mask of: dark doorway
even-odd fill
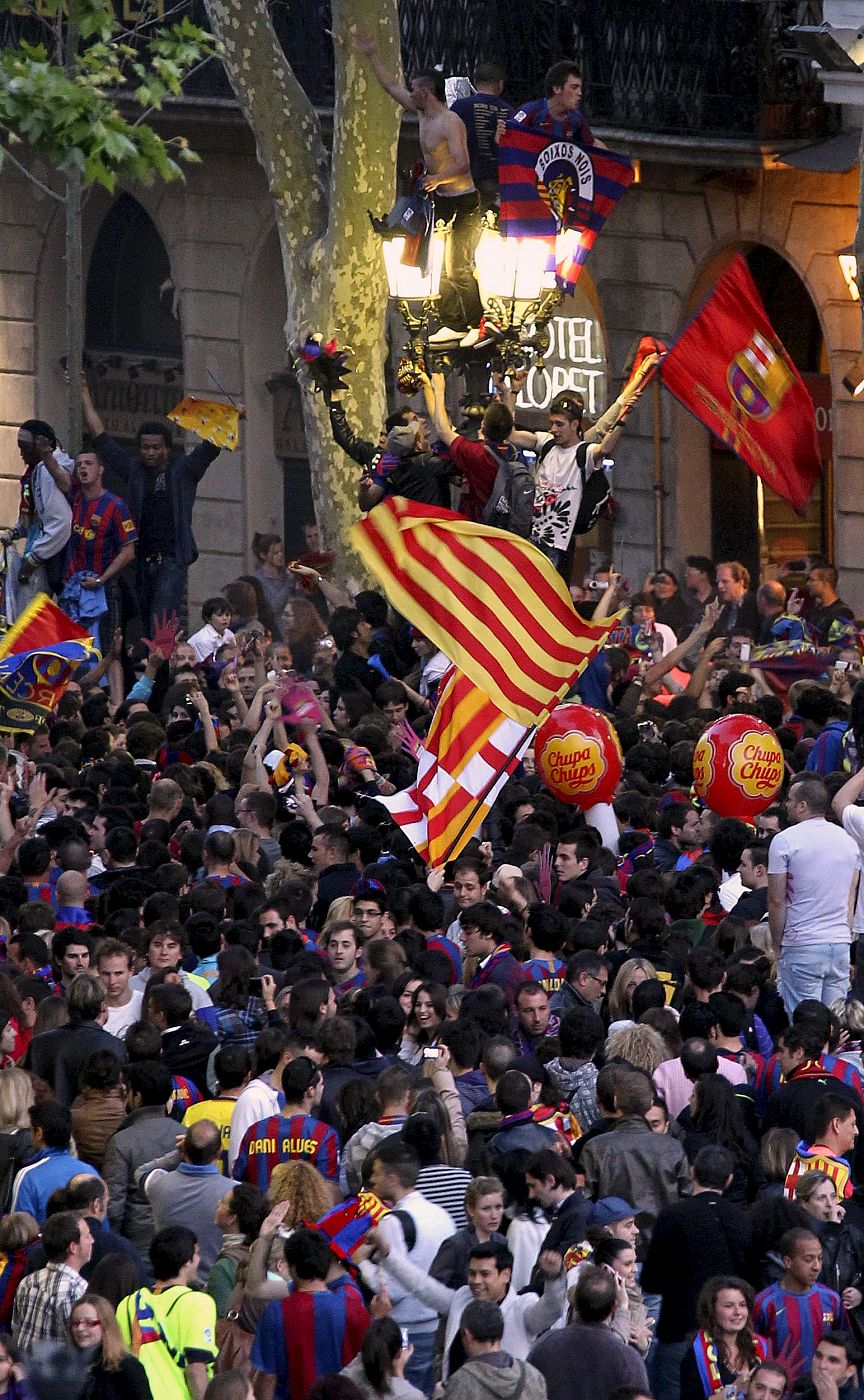
[[[712,437],[710,455],[712,553],[717,561],[736,559],[745,564],[754,580],[768,567],[796,555],[826,552],[829,546],[829,530],[823,515],[824,480],[816,484],[804,517],[798,517],[791,506],[766,486],[723,443]],[[743,251],[770,321],[799,372],[816,376],[822,368],[823,342],[818,316],[806,287],[787,261],[767,246],[757,245]],[[823,461],[823,477],[831,471],[830,458]]]

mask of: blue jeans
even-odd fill
[[[690,1344],[687,1340],[679,1342],[667,1343],[657,1342],[649,1372],[649,1379],[653,1393],[657,1400],[680,1400],[680,1374],[681,1364]]]
[[[434,1367],[436,1352],[437,1328],[433,1325],[429,1330],[415,1330],[409,1327],[407,1329],[409,1340],[413,1346],[413,1353],[405,1368],[405,1379],[428,1396],[434,1387]]]
[[[142,631],[145,636],[152,637],[155,617],[173,613],[177,614],[179,624],[185,627],[185,622],[187,567],[170,558],[162,558],[159,563],[151,563],[143,559],[138,560],[136,568],[137,601],[142,620]]]
[[[796,1006],[805,999],[818,1000],[827,1006],[846,997],[849,990],[850,960],[850,944],[821,942],[804,945],[794,945],[788,950],[782,947],[777,966],[777,986],[787,1012],[791,1016]]]

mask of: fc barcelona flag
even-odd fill
[[[504,236],[548,239],[558,281],[566,289],[572,289],[598,235],[622,194],[634,179],[634,164],[624,155],[593,145],[581,145],[570,139],[558,139],[543,130],[511,120],[499,142],[500,228]]]
[[[429,866],[435,868],[456,857],[479,828],[529,742],[531,730],[504,715],[489,697],[453,667],[443,677],[438,703],[425,743],[419,754],[417,779],[410,788],[391,797],[378,798]]]
[[[726,443],[746,464],[801,515],[821,470],[814,405],[797,371],[771,325],[743,256],[738,255],[719,281],[711,295],[663,360],[660,373],[667,388],[716,436]]]
[[[39,594],[0,640],[0,730],[32,730],[46,721],[56,706],[74,672],[84,661],[93,659],[98,653],[87,631],[75,623],[44,594]]]

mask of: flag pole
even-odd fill
[[[447,852],[437,868],[445,867],[474,817],[478,809],[499,780],[505,773],[510,764],[517,756],[522,748],[526,747],[537,730],[538,726],[548,715],[544,714],[539,722],[533,726],[518,740],[498,771],[494,773],[476,799],[473,807],[469,812],[458,833],[451,842]]]

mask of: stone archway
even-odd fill
[[[823,454],[823,479],[815,488],[806,517],[800,520],[789,505],[760,482],[744,463],[713,437],[677,402],[673,408],[673,428],[678,466],[675,490],[676,552],[680,559],[693,552],[718,559],[734,557],[743,561],[755,578],[798,555],[833,552],[833,523],[831,514],[833,467],[830,432],[819,435]],[[825,339],[817,305],[803,278],[783,253],[763,242],[727,246],[715,252],[699,271],[686,304],[685,324],[737,252],[744,253],[771,322],[815,399],[824,393],[830,406],[830,378]]]

